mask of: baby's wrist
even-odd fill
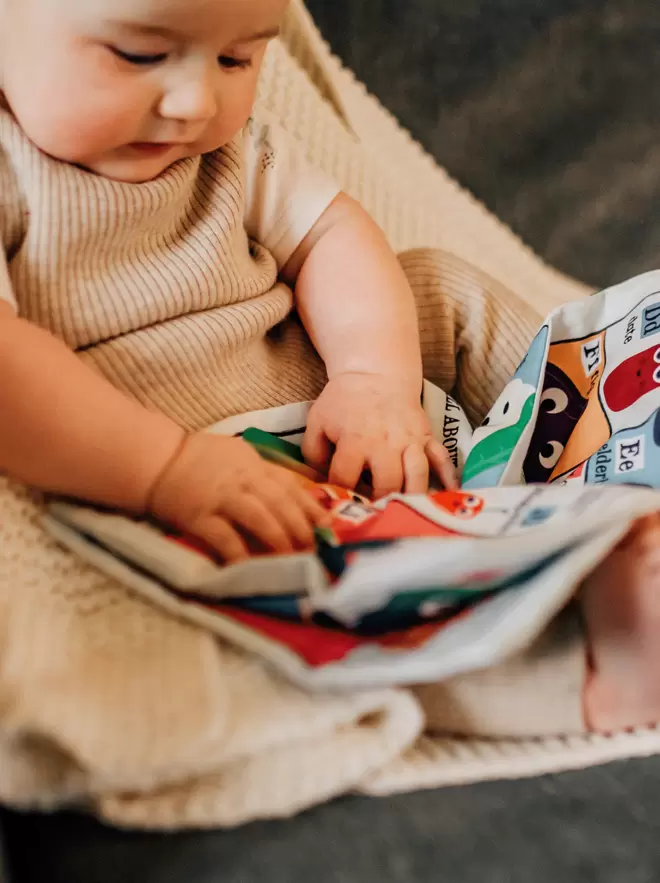
[[[383,368],[365,368],[361,369],[353,368],[347,370],[337,371],[329,375],[329,380],[348,380],[352,377],[379,380],[405,395],[409,394],[417,399],[421,396],[423,385],[423,376],[421,372],[400,371],[387,367]]]
[[[172,447],[149,484],[144,499],[144,514],[159,515],[161,491],[168,482],[170,475],[178,463],[192,436],[193,435],[181,429],[177,435]]]

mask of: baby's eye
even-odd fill
[[[223,56],[218,56],[218,62],[220,66],[228,70],[243,69],[251,67],[252,63],[252,59],[242,59],[230,56]]]
[[[125,52],[114,46],[110,46],[109,48],[117,57],[130,64],[138,66],[147,66],[160,64],[167,59],[167,53],[148,54],[136,53],[131,53]]]

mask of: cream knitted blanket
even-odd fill
[[[0,800],[19,805],[59,806],[66,803],[82,804],[112,823],[155,828],[235,825],[258,817],[283,816],[349,791],[375,794],[506,776],[529,775],[660,750],[660,736],[654,730],[619,736],[490,740],[440,738],[427,731],[422,697],[405,690],[387,690],[339,696],[308,695],[206,633],[150,605],[47,539],[39,525],[40,501],[0,479]],[[398,250],[420,245],[441,246],[478,265],[533,303],[541,315],[556,303],[582,295],[584,288],[547,268],[428,159],[328,53],[301,6],[293,4],[282,42],[272,48],[265,68],[260,99],[305,146],[311,158],[329,172],[371,211]],[[510,672],[501,684],[493,683],[514,733],[521,700]]]

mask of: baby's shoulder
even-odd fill
[[[25,202],[25,188],[21,182],[21,175],[28,176],[35,168],[34,162],[29,162],[33,154],[40,155],[24,134],[4,102],[0,92],[0,240],[7,252],[22,236],[28,212]]]

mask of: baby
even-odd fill
[[[260,459],[245,442],[200,431],[233,413],[315,398],[304,441],[305,458],[334,482],[353,488],[367,469],[377,496],[399,490],[424,492],[433,470],[447,486],[455,482],[444,447],[433,439],[420,400],[423,370],[450,386],[473,396],[472,416],[485,410],[534,333],[537,318],[520,303],[490,292],[483,278],[456,263],[448,272],[437,254],[422,252],[398,259],[363,209],[307,163],[274,124],[251,118],[260,65],[285,11],[286,0],[3,0],[0,60],[0,376],[0,469],[21,483],[141,514],[147,512],[201,538],[229,562],[246,557],[251,541],[278,553],[309,546],[324,513],[285,471]],[[594,669],[584,693],[586,721],[597,730],[660,718],[660,693],[651,672],[656,659],[655,559],[660,555],[660,526],[645,520],[586,586],[583,604]],[[517,326],[521,341],[511,346],[511,332]],[[513,363],[500,357],[508,346]]]

